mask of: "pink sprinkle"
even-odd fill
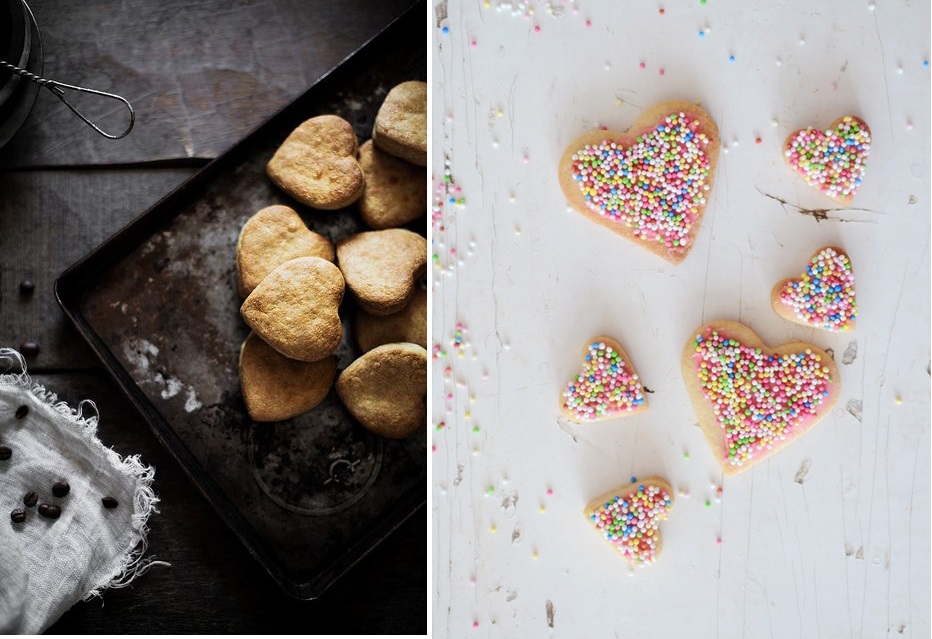
[[[523,158],[523,163],[526,164],[529,162],[529,159],[527,155],[526,154]]]
[[[539,33],[540,31],[540,27],[539,25],[535,25],[534,30],[535,33]]]
[[[550,488],[548,488],[546,492],[546,493],[548,496],[552,496],[553,494],[553,490]]]
[[[471,40],[470,46],[474,48],[477,46],[477,43],[474,39],[472,42]]]
[[[645,69],[646,66],[644,62],[640,62],[639,64],[639,68],[641,69]]]
[[[449,252],[451,256],[455,255],[456,254],[456,250],[455,248],[451,248]]]
[[[910,121],[908,121],[906,125],[906,129],[908,130],[912,130],[913,128],[913,123]]]
[[[660,68],[658,72],[660,76],[664,75],[665,72],[664,69]]]
[[[432,445],[432,452],[436,452],[437,448],[436,445]]]
[[[478,621],[474,621],[472,625],[474,629],[479,627],[479,623]]]
[[[716,543],[721,546],[722,540],[721,538],[717,538]]]
[[[591,22],[590,20],[586,20],[585,25],[587,27],[591,27]]]
[[[831,91],[835,91],[837,88],[837,84],[835,83],[831,83],[829,87],[829,88]]]

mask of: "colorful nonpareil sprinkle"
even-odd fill
[[[839,124],[833,129],[820,130],[809,128],[798,131],[792,135],[784,152],[787,162],[811,185],[833,198],[844,198],[854,196],[862,181],[871,144],[870,131],[863,122],[852,116],[844,116]]]
[[[693,340],[696,370],[703,395],[711,404],[719,425],[724,431],[725,457],[730,464],[740,466],[786,439],[791,438],[816,418],[818,408],[830,391],[830,369],[822,363],[821,356],[808,349],[800,353],[770,354],[759,348],[748,347],[709,326]]]
[[[690,240],[690,233],[706,200],[710,161],[705,151],[710,141],[700,129],[699,121],[681,112],[672,114],[650,131],[638,137],[630,147],[623,148],[611,140],[587,146],[573,155],[573,175],[586,200],[587,206],[598,214],[632,228],[636,236],[662,243],[673,252],[683,251]]]
[[[650,565],[655,560],[659,544],[659,521],[667,519],[672,503],[670,496],[666,490],[658,486],[641,484],[629,493],[615,496],[593,512],[589,517],[591,522],[609,543],[614,544],[624,557],[633,564]]]
[[[593,342],[588,347],[583,370],[573,381],[569,383],[563,393],[563,408],[572,413],[575,418],[581,421],[590,421],[625,413],[644,403],[643,389],[638,376],[622,359],[619,352],[603,342]]]
[[[788,282],[779,293],[781,302],[800,320],[807,324],[835,332],[850,327],[856,318],[857,308],[852,267],[849,257],[831,247],[826,247],[813,257],[800,279]]]

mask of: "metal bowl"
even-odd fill
[[[30,16],[22,0],[0,0],[0,58],[20,68],[25,68],[29,59],[32,42]],[[13,96],[21,80],[20,76],[4,69],[0,69],[0,109]]]

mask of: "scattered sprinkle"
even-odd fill
[[[708,500],[707,499],[704,503],[705,507],[711,507],[711,502]]]
[[[449,32],[449,28],[447,26],[443,26],[441,29],[441,33],[446,36]]]
[[[904,402],[900,396],[896,396],[894,402],[895,400],[895,404],[900,405]]]
[[[734,61],[735,63],[735,57],[734,55],[730,55],[729,58],[729,62],[733,63]]]
[[[493,523],[490,527],[490,533],[495,533],[497,530],[497,528]]]
[[[553,495],[553,491],[552,488],[548,488],[546,492],[547,496],[551,496]]]
[[[689,453],[684,451],[683,456],[683,458],[688,460],[690,456],[689,457]]]
[[[539,508],[539,511],[542,513],[544,513],[546,510],[545,506],[542,503]]]
[[[662,76],[665,72],[663,68],[661,68],[658,70],[658,74]]]
[[[640,62],[639,64],[639,68],[641,69],[645,69],[646,66],[644,62]]]
[[[658,12],[660,15],[664,15],[665,14],[665,10],[664,8],[660,8],[658,11]]]
[[[494,486],[489,486],[486,491],[487,493],[487,494],[491,495],[494,494],[495,490]]]
[[[762,138],[760,137],[756,137],[755,139],[755,143],[757,144],[761,144],[762,142]]]
[[[539,33],[541,29],[539,25],[535,25],[533,30],[534,30],[535,33]]]

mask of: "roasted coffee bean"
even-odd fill
[[[58,519],[61,513],[61,510],[59,506],[52,504],[43,503],[38,506],[38,510],[39,514],[43,516],[52,519]]]
[[[26,296],[30,295],[34,292],[35,288],[35,283],[28,279],[22,281],[19,285],[19,291],[21,295]]]
[[[23,502],[26,507],[32,507],[36,505],[38,500],[38,496],[36,492],[32,491],[24,495]]]
[[[22,419],[27,416],[29,412],[29,408],[25,405],[22,405],[16,409],[15,415],[16,419]]]
[[[20,352],[25,356],[33,356],[38,354],[40,349],[39,343],[33,340],[27,340],[22,342],[20,346]]]
[[[101,498],[102,505],[108,509],[112,509],[117,507],[119,505],[117,500],[115,498],[108,496]]]
[[[6,446],[0,446],[0,460],[7,460],[11,458],[12,453],[12,449]]]
[[[53,495],[60,498],[65,497],[70,491],[70,486],[67,482],[63,481],[58,481],[53,485],[52,490]]]
[[[25,521],[26,517],[26,513],[24,509],[19,508],[13,510],[10,515],[13,523],[21,523]]]

